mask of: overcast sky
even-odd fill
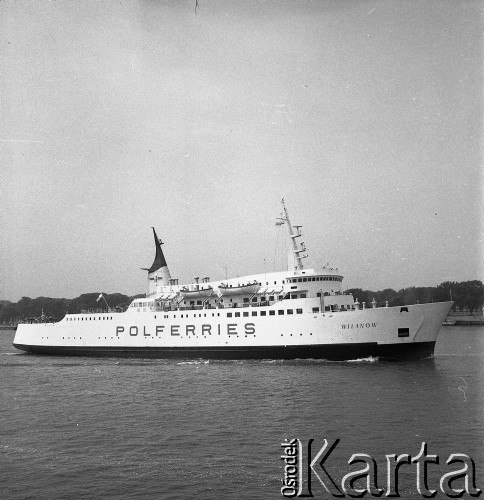
[[[149,266],[155,256],[150,226],[156,226],[172,276],[186,282],[197,276],[224,277],[284,269],[287,235],[274,226],[284,196],[293,222],[301,225],[309,255],[306,268],[329,263],[344,273],[344,286],[376,289],[436,285],[445,280],[483,279],[482,78],[482,5],[480,1],[434,0],[303,1],[217,0],[180,1],[12,1],[1,1],[0,52],[0,210],[1,240],[0,299],[18,300],[22,296],[74,297],[87,292],[139,293],[146,291],[146,273],[138,268]]]

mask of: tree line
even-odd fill
[[[99,300],[99,293],[87,293],[73,299],[40,297],[34,299],[27,297],[23,297],[16,303],[4,300],[0,301],[0,324],[10,324],[30,318],[39,318],[43,312],[46,317],[56,319],[61,319],[66,313],[75,314],[87,310],[108,309],[107,303],[110,309],[125,310],[134,298],[144,297],[144,295],[129,296],[118,293],[109,294],[103,293],[106,303],[103,299]]]
[[[472,314],[484,305],[484,286],[482,282],[477,280],[472,281],[458,282],[447,281],[440,284],[436,287],[409,287],[396,291],[390,288],[380,291],[363,290],[359,288],[348,289],[347,292],[352,294],[360,303],[365,302],[367,307],[371,307],[372,300],[375,300],[378,307],[383,306],[388,302],[388,306],[394,306],[409,305],[418,303],[439,302],[453,300],[454,304],[452,309],[456,311],[468,310]]]
[[[409,287],[396,291],[390,288],[380,291],[373,291],[354,288],[346,291],[361,303],[365,302],[367,307],[371,307],[371,303],[374,299],[379,307],[385,306],[386,302],[391,306],[409,305],[419,303],[436,302],[454,300],[453,310],[468,310],[472,313],[484,305],[484,284],[480,281],[475,281],[455,282],[446,281],[435,287]],[[85,310],[107,309],[106,302],[111,309],[125,310],[135,298],[144,297],[144,295],[127,296],[119,293],[103,294],[105,300],[98,301],[99,293],[87,293],[73,299],[40,297],[34,299],[27,297],[23,297],[16,303],[4,300],[0,302],[0,324],[10,324],[30,318],[38,318],[43,314],[49,318],[60,319],[67,313],[75,314]]]

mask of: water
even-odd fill
[[[385,455],[391,453],[417,455],[423,441],[428,442],[428,453],[440,455],[441,464],[431,466],[430,485],[438,488],[438,478],[452,467],[444,465],[450,453],[466,453],[476,461],[478,487],[484,488],[483,423],[484,327],[443,327],[433,359],[410,363],[391,363],[371,359],[347,362],[303,361],[212,362],[202,361],[126,360],[35,356],[21,353],[12,347],[13,332],[0,332],[0,498],[11,499],[103,498],[110,499],[208,499],[283,498],[280,493],[283,470],[280,443],[286,438],[314,439],[313,449],[320,449],[324,438],[341,440],[327,465],[338,481],[352,468],[346,463],[353,453],[370,453],[382,468],[377,471],[382,484],[386,482]],[[415,474],[409,468],[400,480],[402,498],[422,498],[416,493]],[[332,498],[313,480],[314,498]]]

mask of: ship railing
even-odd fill
[[[120,313],[125,311],[125,309],[116,307],[117,308],[111,308],[111,307],[107,309],[105,308],[97,308],[81,309],[81,314],[90,314],[109,313]]]
[[[154,307],[150,308],[151,311],[160,311],[167,312],[184,311],[203,310],[226,309],[256,308],[269,306],[278,303],[285,298],[272,301],[248,302],[241,302],[223,303],[219,302],[215,304],[191,305],[185,305],[183,306],[174,304]]]

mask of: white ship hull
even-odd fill
[[[156,358],[257,359],[292,359],[305,358],[343,360],[373,356],[386,359],[422,359],[432,355],[440,328],[453,302],[449,302],[331,312],[311,312],[314,305],[318,303],[316,299],[298,299],[279,302],[266,307],[249,307],[214,309],[166,311],[140,311],[129,309],[123,313],[85,314],[67,315],[61,322],[40,324],[19,324],[14,341],[14,347],[31,353],[64,355]]]

